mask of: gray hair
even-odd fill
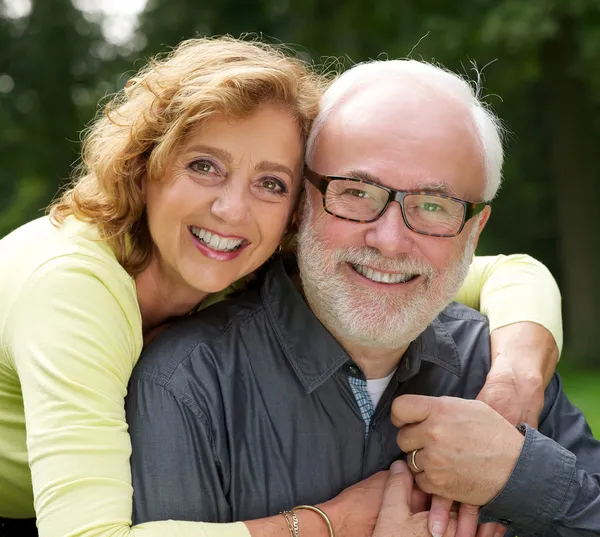
[[[458,75],[435,65],[413,60],[390,60],[388,61],[372,61],[359,64],[347,70],[327,89],[320,101],[320,110],[314,122],[307,141],[306,162],[310,167],[314,155],[315,145],[321,130],[335,109],[359,86],[364,86],[366,81],[377,79],[384,81],[391,74],[412,78],[416,81],[425,81],[455,97],[470,110],[477,130],[484,157],[485,181],[484,202],[493,199],[500,188],[504,153],[502,141],[504,132],[501,122],[480,98],[481,89],[479,80],[473,85]]]

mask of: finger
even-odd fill
[[[453,501],[451,499],[447,499],[437,495],[433,495],[430,510],[428,517],[428,527],[430,532],[433,537],[441,537],[445,533],[448,526]]]
[[[496,524],[494,523],[486,523],[480,525],[477,532],[477,537],[493,537],[495,536],[496,528]]]
[[[479,507],[471,504],[461,504],[459,508],[458,517],[458,523],[456,537],[475,537],[477,533],[477,528]]]
[[[428,494],[434,494],[435,492],[434,488],[430,482],[425,471],[414,475],[415,482],[416,482],[418,487],[423,491]]]
[[[382,504],[380,511],[380,517],[383,512],[385,516],[395,515],[399,520],[403,520],[410,516],[410,504],[414,482],[413,478],[405,462],[401,461],[397,461],[392,464],[383,497]]]
[[[504,537],[507,531],[506,527],[500,523],[496,523],[495,525],[494,523],[495,529],[494,537]]]
[[[399,527],[403,527],[409,520],[411,516],[410,507],[410,503],[413,485],[414,483],[413,478],[405,462],[401,461],[397,461],[392,464],[383,497],[381,507],[372,537],[388,537],[394,533]]]
[[[394,425],[398,427],[411,423],[418,423],[427,419],[435,406],[437,398],[433,397],[408,394],[397,397],[392,404],[392,413],[391,418]]]
[[[412,514],[427,511],[430,509],[431,501],[431,496],[423,491],[416,485],[413,488],[411,498],[411,510]]]
[[[426,424],[412,424],[408,425],[405,425],[401,427],[397,434],[397,443],[401,450],[408,455],[415,449],[423,448],[427,440],[426,437],[426,432],[427,428]]]

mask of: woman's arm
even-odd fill
[[[22,386],[27,433],[27,440],[38,526],[40,537],[108,536],[249,537],[245,524],[220,525],[167,521],[131,528],[132,492],[129,460],[131,449],[125,419],[124,400],[128,380],[141,349],[141,324],[133,284],[107,264],[84,256],[69,256],[51,261],[37,270],[28,280],[11,310],[5,329],[5,339]]]
[[[525,421],[534,426],[543,405],[544,391],[550,380],[557,364],[562,341],[561,296],[555,280],[544,265],[527,255],[499,256],[493,257],[475,257],[464,285],[456,298],[473,307],[477,307],[490,318],[492,367],[479,398],[487,403],[513,423]]]
[[[466,279],[456,298],[456,300],[485,314],[489,319],[491,332],[513,323],[528,322],[539,324],[552,334],[559,352],[562,347],[563,340],[561,306],[561,296],[556,282],[547,268],[541,263],[528,255],[520,254],[491,256],[475,256]]]
[[[132,526],[131,447],[124,402],[129,378],[142,346],[141,325],[133,284],[122,276],[115,275],[115,269],[90,258],[71,256],[49,262],[30,277],[11,310],[4,334],[14,365],[18,372],[23,393],[28,445],[39,537],[251,537],[290,537],[287,525],[281,515],[253,521],[217,524],[168,520]],[[350,488],[323,505],[336,527],[338,537],[364,537],[366,528],[374,526],[386,480],[382,472]],[[305,534],[315,537],[328,537],[327,528],[316,514],[308,512],[297,512]],[[185,460],[177,459],[177,464],[186,465]]]

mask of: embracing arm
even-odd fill
[[[134,372],[126,402],[126,407],[132,442],[131,464],[134,489],[134,519],[136,523],[162,519],[204,520],[214,522],[227,522],[233,518],[227,492],[229,476],[226,464],[221,464],[214,440],[218,432],[213,431],[210,421],[198,402],[181,390],[169,385],[167,380],[147,372]],[[384,488],[387,480],[387,472],[381,472],[343,491],[335,498],[319,505],[328,514],[338,537],[370,537],[378,516]],[[290,532],[282,515],[244,521],[252,537],[289,537]],[[320,516],[307,510],[297,510],[296,514],[299,520],[301,534],[316,537],[327,537],[329,533]]]
[[[562,342],[561,297],[555,281],[545,266],[529,256],[517,254],[507,256],[475,257],[464,285],[456,299],[471,307],[477,308],[489,318],[491,334],[492,365],[487,382],[479,397],[513,423],[524,421],[536,426],[538,417],[543,405],[543,391],[551,378],[557,363]]]
[[[35,506],[40,537],[132,537],[136,535],[169,537],[248,537],[248,530],[243,524],[223,525],[168,521],[131,527],[132,491],[129,461],[131,448],[125,417],[124,399],[128,380],[141,349],[141,327],[133,286],[122,276],[115,276],[115,269],[83,256],[69,256],[48,262],[31,276],[11,310],[5,333],[8,349],[19,375],[23,394],[30,466],[32,473]]]

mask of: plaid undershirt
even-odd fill
[[[348,381],[351,388],[365,424],[365,442],[368,438],[369,428],[375,410],[369,393],[367,387],[367,381],[362,379],[351,376],[348,376]]]

